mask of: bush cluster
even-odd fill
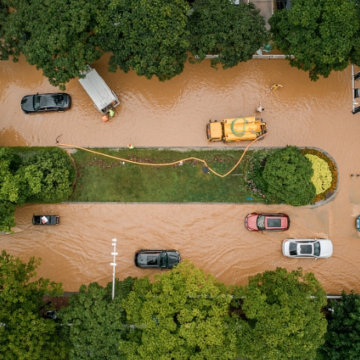
[[[291,146],[285,148],[272,150],[262,150],[254,153],[253,159],[249,162],[247,177],[247,182],[250,189],[255,192],[261,192],[265,197],[268,203],[283,203],[297,206],[306,205],[310,203],[316,195],[316,191],[315,187],[311,181],[313,174],[311,163],[302,153],[297,147]]]

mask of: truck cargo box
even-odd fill
[[[102,78],[95,69],[88,65],[86,71],[80,73],[86,77],[84,78],[79,78],[79,81],[92,100],[95,106],[101,113],[106,114],[109,110],[114,108],[120,104],[119,100],[115,93],[111,90]]]

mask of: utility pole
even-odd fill
[[[109,264],[112,266],[113,266],[113,274],[112,291],[112,300],[114,299],[115,293],[115,276],[116,262],[116,255],[118,255],[118,253],[116,251],[116,246],[117,240],[118,239],[114,238],[112,240],[113,252],[110,254],[113,255],[113,262]]]

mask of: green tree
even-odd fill
[[[51,148],[42,149],[24,157],[23,164],[21,171],[22,178],[26,180],[30,184],[33,191],[32,196],[28,197],[28,201],[38,201],[48,203],[54,203],[66,200],[72,194],[72,184],[75,178],[75,171],[69,156],[64,150],[55,147]]]
[[[260,360],[264,359],[273,360],[295,360],[314,359],[318,348],[324,341],[327,323],[321,310],[326,303],[326,294],[312,273],[303,274],[302,269],[289,272],[285,269],[277,268],[276,271],[268,271],[249,278],[249,285],[235,290],[235,297],[242,299],[232,301],[235,306],[240,305],[246,319],[242,325],[240,334],[239,349],[240,356],[252,360]]]
[[[11,360],[66,359],[67,353],[67,349],[64,342],[59,339],[58,334],[58,326],[53,320],[45,319],[40,315],[41,310],[46,310],[47,306],[42,300],[44,295],[56,296],[61,295],[62,291],[60,283],[51,282],[50,280],[41,278],[37,280],[32,280],[36,275],[36,269],[40,264],[40,260],[33,257],[26,263],[25,263],[3,251],[0,256],[0,359]]]
[[[182,72],[187,58],[188,40],[188,33],[186,29],[187,19],[186,14],[190,6],[183,0],[111,0],[106,11],[98,14],[98,25],[95,29],[97,36],[97,41],[103,50],[113,52],[109,64],[109,70],[115,73],[117,66],[126,73],[131,69],[141,76],[151,79],[155,75],[161,81],[168,80]]]
[[[22,177],[19,173],[19,170],[21,166],[21,160],[18,155],[16,155],[12,149],[4,147],[0,147],[0,201],[9,201],[15,204],[22,204],[25,202],[27,195],[26,187],[26,183]]]
[[[3,38],[0,59],[7,60],[10,54],[16,61],[20,52],[24,54],[28,64],[35,65],[37,69],[42,69],[44,74],[53,86],[58,86],[65,91],[65,83],[78,76],[80,70],[84,70],[87,63],[91,63],[99,59],[102,53],[94,42],[94,34],[90,31],[96,25],[96,13],[103,10],[106,5],[104,1],[69,0],[46,0],[42,1],[30,0],[26,1],[20,0],[2,0],[14,10],[5,17],[0,15],[0,34]]]
[[[316,189],[311,180],[313,173],[311,162],[305,157],[297,147],[290,146],[275,151],[268,156],[263,172],[263,178],[267,186],[266,195],[271,199],[277,202],[282,202],[296,206],[307,205],[313,200],[316,194]]]
[[[119,348],[127,355],[127,359],[138,360],[142,359],[147,360],[189,359],[206,360],[225,359],[233,360],[236,356],[236,319],[230,317],[228,313],[231,297],[227,288],[210,275],[205,275],[203,271],[186,261],[169,272],[156,276],[153,284],[146,278],[135,280],[134,289],[123,303],[129,324],[133,324],[137,327],[130,333],[127,341],[122,341]]]
[[[124,359],[124,355],[118,349],[120,341],[130,329],[125,325],[126,319],[126,315],[121,303],[132,289],[134,279],[128,278],[121,282],[116,281],[116,296],[113,301],[111,298],[111,282],[106,289],[94,282],[87,287],[82,285],[78,294],[73,295],[69,300],[69,306],[61,309],[59,315],[63,325],[72,323],[72,326],[64,326],[63,330],[69,340],[69,345],[70,350],[69,359],[74,360],[87,359],[91,358],[99,360],[113,360]]]
[[[350,60],[354,63],[360,65],[360,14],[359,5],[356,1],[342,0],[292,0],[292,6],[290,10],[277,10],[270,19],[272,38],[277,48],[281,50],[285,55],[294,55],[295,59],[289,59],[290,65],[308,72],[311,80],[316,81],[320,76],[328,77],[332,70],[339,71],[344,70],[348,65]]]
[[[2,146],[0,149],[0,231],[11,232],[11,227],[15,226],[14,214],[17,204],[21,205],[25,202],[30,190],[28,185],[19,172],[21,165],[21,160],[19,156],[15,154],[13,150]]]
[[[15,215],[16,205],[8,201],[0,201],[0,232],[11,232],[11,228],[15,226],[16,225],[15,220]]]
[[[319,350],[319,359],[330,360],[355,360],[359,359],[360,349],[360,295],[353,293],[347,294],[343,291],[341,301],[330,300],[329,306],[332,310],[329,314],[327,333],[325,335],[325,343]]]
[[[189,23],[190,39],[190,50],[193,56],[197,56],[196,62],[204,60],[207,54],[219,55],[218,58],[211,59],[211,66],[215,68],[220,63],[224,69],[235,66],[240,62],[244,62],[250,60],[255,52],[270,38],[265,27],[265,19],[259,14],[260,10],[256,8],[253,3],[242,3],[236,6],[234,4],[234,0],[208,0],[206,1],[195,1],[194,6],[194,10],[190,17]]]

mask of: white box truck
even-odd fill
[[[79,78],[79,81],[94,103],[95,107],[103,114],[107,114],[109,110],[114,108],[120,105],[120,101],[116,95],[108,86],[103,79],[97,72],[96,70],[89,65],[87,65],[87,69],[80,73],[86,77],[82,78]]]

